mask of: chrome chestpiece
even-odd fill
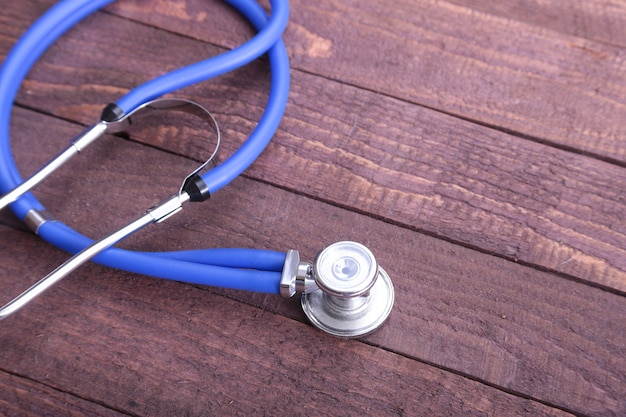
[[[354,338],[370,334],[382,325],[390,314],[394,301],[394,288],[388,275],[378,264],[372,252],[361,244],[349,241],[333,243],[320,252],[313,263],[300,262],[299,253],[294,250],[288,252],[281,280],[281,294],[286,297],[292,297],[297,291],[302,293],[301,301],[304,312],[313,325],[325,332],[337,337]]]

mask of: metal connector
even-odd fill
[[[280,292],[283,297],[290,298],[294,296],[297,292],[304,293],[310,292],[319,289],[312,276],[312,265],[308,263],[300,261],[299,251],[295,250],[288,250],[286,256],[284,266],[282,272],[280,284]]]
[[[45,223],[49,221],[53,221],[55,219],[45,210],[41,211],[41,210],[32,209],[28,211],[23,220],[26,226],[37,235],[40,227]]]

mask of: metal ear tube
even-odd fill
[[[363,245],[353,241],[343,241],[332,244],[320,252],[313,263],[301,262],[298,251],[292,250],[288,252],[281,278],[281,294],[285,297],[292,297],[297,292],[302,292],[301,301],[303,311],[314,326],[331,335],[344,338],[356,338],[370,334],[381,326],[390,314],[394,301],[394,290],[392,282],[386,272],[380,267],[371,251]]]
[[[66,151],[45,166],[29,180],[22,184],[26,185],[0,199],[0,204],[4,201],[8,204],[37,184],[79,152],[76,143],[82,142],[87,135],[89,143],[94,141],[102,134],[106,132],[112,133],[125,131],[130,125],[153,112],[164,111],[174,111],[186,113],[196,116],[208,124],[215,134],[216,146],[210,157],[184,179],[177,193],[147,210],[143,214],[126,225],[92,244],[76,254],[5,305],[0,307],[0,321],[12,315],[83,264],[110,247],[151,223],[160,223],[182,210],[182,204],[191,201],[201,201],[209,197],[201,187],[196,186],[194,179],[215,157],[222,142],[217,122],[209,111],[197,103],[185,99],[170,98],[166,99],[156,99],[146,103],[128,115],[114,122],[101,121],[93,126],[104,126],[96,130],[99,134],[93,135],[94,127],[89,129],[69,146]],[[52,220],[45,214],[32,209],[27,215],[26,222],[36,232],[43,223]]]

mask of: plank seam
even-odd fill
[[[406,359],[417,362],[430,367],[464,378],[509,395],[535,402],[554,409],[565,412],[577,417],[587,417],[587,415],[575,411],[526,394],[486,381],[467,373],[413,356],[386,347],[369,341],[356,339],[355,341],[374,348],[379,349]],[[188,284],[197,289],[204,291],[208,291],[212,294],[262,311],[271,314],[279,316],[285,319],[308,325],[308,322],[289,317],[244,300],[237,298],[226,293],[220,293],[213,291],[211,287],[201,286],[200,285]]]
[[[42,386],[61,394],[68,395],[74,398],[93,404],[100,406],[109,410],[126,416],[133,417],[144,417],[141,415],[127,412],[108,405],[100,401],[96,401],[59,388],[45,382],[37,380],[25,375],[18,373],[12,372],[3,368],[0,368],[0,372],[2,372],[10,376],[22,379]]]
[[[345,205],[291,188],[284,186],[259,178],[253,176],[248,173],[244,172],[241,176],[252,181],[267,185],[300,196],[351,212],[368,217],[381,222],[437,239],[462,247],[502,259],[543,272],[546,272],[567,280],[605,291],[620,296],[626,296],[626,291],[624,291],[580,278],[570,274],[509,256],[454,239],[437,233],[378,215],[361,210],[357,207],[352,207]],[[152,145],[136,141],[126,135],[117,135],[118,137],[136,144],[190,160],[196,161],[188,156]],[[20,103],[15,103],[21,108],[64,121],[85,128],[85,125],[77,121],[57,116],[48,112],[26,106]],[[6,227],[13,227],[5,223]]]
[[[459,120],[470,123],[498,132],[503,133],[518,139],[547,146],[556,149],[608,163],[622,168],[626,168],[626,161],[624,161],[581,149],[557,143],[553,141],[491,124],[468,117],[404,98],[388,94],[378,89],[374,89],[343,81],[305,70],[296,68],[291,71],[297,71],[304,74],[333,82],[373,94],[408,104],[414,105],[427,110]]]
[[[371,93],[380,96],[400,101],[400,102],[418,106],[424,109],[430,110],[447,116],[483,127],[515,137],[519,139],[543,145],[556,149],[602,161],[622,168],[626,168],[626,161],[621,161],[617,158],[613,158],[589,151],[587,151],[539,137],[527,134],[511,129],[500,127],[495,125],[431,106],[426,104],[389,94],[384,92],[379,89],[374,89],[315,73],[302,68],[297,68],[291,67],[292,71],[296,71],[305,74]],[[201,39],[182,33],[177,32],[121,15],[105,9],[102,12],[120,19],[124,19],[142,26],[157,30],[207,45],[212,46],[227,51],[229,47]],[[564,34],[557,31],[552,31],[563,36]],[[493,15],[494,17],[503,18],[502,16]],[[528,24],[525,21],[520,23]],[[265,59],[264,56],[259,59]]]
[[[384,223],[418,233],[446,242],[484,254],[498,258],[542,272],[549,273],[566,280],[596,288],[622,297],[626,296],[626,292],[581,278],[556,270],[540,265],[518,259],[501,253],[495,252],[442,235],[432,231],[412,226],[408,224],[361,210],[356,207],[346,206],[331,200],[326,199],[305,193],[298,190],[272,183],[266,180],[254,177],[244,173],[241,177],[300,196],[351,212],[371,218]]]
[[[365,343],[367,344],[408,359],[416,361],[423,364],[443,371],[448,372],[472,381],[513,396],[535,402],[551,408],[565,412],[577,417],[588,417],[586,414],[580,413],[563,406],[561,406],[533,397],[529,395],[494,384],[460,371],[440,365],[415,357],[411,357],[402,353],[375,344]]]

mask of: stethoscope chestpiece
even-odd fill
[[[313,325],[323,331],[337,337],[348,338],[355,338],[367,335],[379,328],[389,316],[394,302],[394,288],[388,274],[380,267],[371,251],[361,244],[349,240],[332,244],[319,253],[313,264],[300,263],[296,251],[290,251],[283,274],[284,291],[282,295],[289,296],[288,286],[302,292],[301,303],[304,312]]]

